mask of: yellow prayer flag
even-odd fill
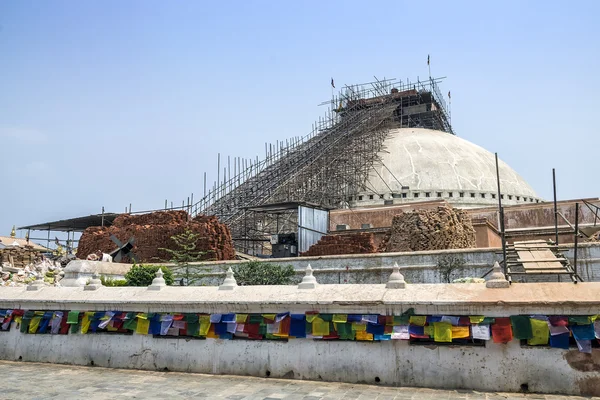
[[[328,336],[330,333],[330,327],[329,322],[318,317],[313,320],[312,325],[312,335],[315,336]]]
[[[208,336],[211,327],[210,316],[211,315],[199,315],[199,321],[200,325],[199,330],[199,335],[202,336]]]
[[[147,320],[148,318],[148,314],[146,313],[139,313],[138,312],[137,317],[140,321],[142,319]]]
[[[452,327],[451,323],[445,322],[434,322],[434,342],[452,342],[453,334]]]
[[[275,320],[276,316],[276,314],[262,314],[262,317],[270,320]]]
[[[81,326],[81,332],[82,334],[86,334],[89,329],[91,323],[91,319],[90,319],[94,314],[94,312],[85,312],[82,319]]]
[[[312,323],[314,320],[314,319],[318,317],[318,314],[306,314],[306,320],[308,323]]]
[[[38,316],[34,316],[31,321],[30,323],[28,332],[31,334],[33,334],[37,332],[37,330],[39,327],[41,319],[42,318]]]
[[[236,314],[236,323],[240,324],[244,324],[246,322],[248,315],[246,314]]]
[[[468,326],[452,326],[451,329],[452,335],[452,339],[456,339],[467,338],[470,336],[470,330]]]
[[[531,318],[530,320],[533,336],[531,339],[528,339],[528,345],[547,345],[549,340],[549,330],[548,323],[543,320],[539,320]]]
[[[150,322],[147,318],[145,319],[143,318],[139,318],[137,322],[136,331],[137,334],[148,334],[149,326],[150,326]]]
[[[354,322],[353,324],[352,322],[352,330],[357,332],[361,332],[366,331],[366,324],[358,323]]]
[[[478,324],[482,322],[485,318],[484,316],[469,316],[470,322],[472,324]]]
[[[22,316],[16,316],[14,319],[15,323],[19,325],[22,323]]]
[[[333,319],[332,317],[333,322],[340,323],[346,323],[347,321],[347,314],[333,314]]]
[[[219,336],[215,334],[214,325],[210,325],[209,329],[206,335],[207,338],[218,339],[219,339]]]
[[[112,323],[109,323],[106,327],[107,331],[114,332],[118,331],[118,329],[114,327]]]
[[[410,316],[409,322],[411,323],[409,324],[420,326],[425,326],[426,322],[426,316],[418,316],[412,315],[414,316]]]
[[[371,341],[373,341],[373,334],[368,333],[365,331],[357,331],[356,334],[356,340]]]

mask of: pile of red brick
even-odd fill
[[[301,254],[301,256],[314,256],[333,255],[350,254],[373,253],[378,252],[374,242],[374,238],[372,233],[353,233],[349,234],[327,235],[322,237],[318,242],[309,248],[309,250]]]
[[[86,229],[81,236],[77,252],[78,258],[84,259],[90,254],[108,253],[116,249],[116,245],[110,238],[112,233],[123,243],[127,242],[131,237],[135,238],[135,244],[133,250],[138,262],[161,262],[168,261],[172,257],[164,249],[178,250],[178,247],[171,237],[184,232],[187,227],[194,233],[201,234],[195,249],[206,253],[199,260],[226,260],[235,259],[235,252],[229,228],[218,221],[216,217],[201,216],[191,219],[185,211],[162,211],[140,215],[119,215],[111,227],[91,227]],[[129,258],[124,258],[120,262],[130,262]]]

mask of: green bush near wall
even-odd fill
[[[125,275],[126,283],[127,284],[123,286],[147,286],[151,285],[152,281],[156,277],[156,273],[160,267],[164,274],[163,278],[164,278],[167,285],[173,285],[174,281],[173,275],[171,271],[168,267],[161,266],[145,265],[138,265],[134,264],[127,274]]]
[[[289,285],[293,283],[293,279],[295,276],[294,268],[290,265],[284,266],[257,261],[250,261],[233,268],[235,278],[238,284],[242,286],[257,285]]]

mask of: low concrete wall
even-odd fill
[[[533,392],[587,395],[600,395],[600,350],[594,349],[591,354],[580,353],[575,349],[566,350],[544,347],[522,347],[516,339],[505,345],[486,341],[484,346],[423,346],[400,340],[368,342],[332,340],[291,339],[287,341],[161,338],[150,335],[96,334],[25,334],[16,329],[0,333],[0,355],[2,359],[138,369],[263,376],[404,386],[503,391],[519,391],[524,384]],[[157,291],[140,288],[103,288],[87,292],[80,288],[61,288],[45,287],[35,291],[27,291],[23,288],[0,288],[0,309],[58,310],[172,312],[242,313],[319,311],[323,313],[380,313],[386,315],[399,315],[411,307],[418,314],[509,316],[517,314],[572,315],[588,315],[600,312],[600,283],[545,283],[541,284],[515,284],[507,289],[487,289],[484,284],[443,285],[410,285],[405,289],[386,289],[384,285],[323,285],[311,290],[300,290],[293,286],[241,287],[226,291],[211,287],[170,287]]]
[[[352,284],[356,283],[375,284],[387,282],[394,263],[398,263],[401,272],[408,283],[444,283],[446,278],[444,272],[437,266],[441,259],[448,258],[464,261],[464,266],[451,271],[448,278],[480,277],[488,271],[495,261],[501,261],[501,248],[490,249],[469,249],[367,254],[312,257],[302,257],[261,260],[267,263],[293,266],[297,273],[295,283],[299,282],[309,262],[319,283],[326,284]],[[131,268],[131,264],[106,263],[78,260],[70,263],[65,270],[65,279],[60,283],[64,286],[83,286],[96,269],[100,274],[119,279]],[[580,276],[587,282],[600,281],[600,243],[582,243],[578,250],[578,261]],[[204,276],[197,284],[215,287],[223,281],[226,269],[242,264],[242,260],[222,261],[194,263]],[[574,251],[572,247],[564,254],[573,262]],[[531,281],[544,281],[549,277],[527,278]]]
[[[441,259],[448,258],[464,261],[464,266],[453,270],[449,275],[450,279],[469,277],[480,277],[487,272],[495,262],[502,259],[500,247],[490,249],[468,249],[366,254],[287,258],[261,260],[268,263],[293,266],[297,274],[296,280],[300,280],[309,262],[319,283],[334,284],[358,283],[375,284],[387,282],[394,263],[398,263],[401,272],[408,283],[445,283],[445,273],[437,266]],[[584,243],[578,247],[578,271],[585,282],[600,281],[600,243]],[[219,285],[224,278],[226,269],[238,265],[243,261],[225,261],[221,262],[207,262],[195,264],[203,267],[205,276],[199,283],[203,285]],[[574,251],[572,247],[564,254],[573,262]],[[549,277],[527,278],[531,281],[544,281]]]

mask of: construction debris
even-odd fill
[[[392,252],[472,248],[476,247],[475,232],[469,214],[465,211],[442,205],[435,210],[417,210],[410,212],[403,212],[393,217],[389,235],[385,239],[380,249],[385,248],[385,252]]]
[[[24,286],[40,277],[46,285],[51,285],[60,286],[59,282],[64,275],[63,269],[60,262],[42,258],[30,264],[20,267],[15,267],[8,263],[2,263],[0,266],[0,286]]]
[[[91,227],[86,229],[81,236],[77,253],[78,257],[84,259],[93,253],[102,258],[102,253],[109,253],[115,249],[116,245],[109,237],[113,235],[123,242],[127,242],[131,237],[135,238],[133,252],[137,257],[136,262],[160,262],[169,261],[171,255],[163,249],[178,250],[177,244],[170,237],[183,233],[186,228],[201,236],[195,249],[206,253],[199,260],[226,260],[235,259],[235,253],[230,232],[227,226],[219,222],[215,216],[201,216],[191,219],[186,211],[163,211],[139,215],[122,215],[116,218],[112,226],[108,227]],[[123,257],[122,262],[132,262],[128,257]]]
[[[352,234],[330,235],[324,236],[315,244],[310,247],[309,250],[301,254],[301,256],[319,256],[328,255],[351,254],[372,253],[376,253],[377,249],[374,243],[374,238],[372,233],[354,233]]]

